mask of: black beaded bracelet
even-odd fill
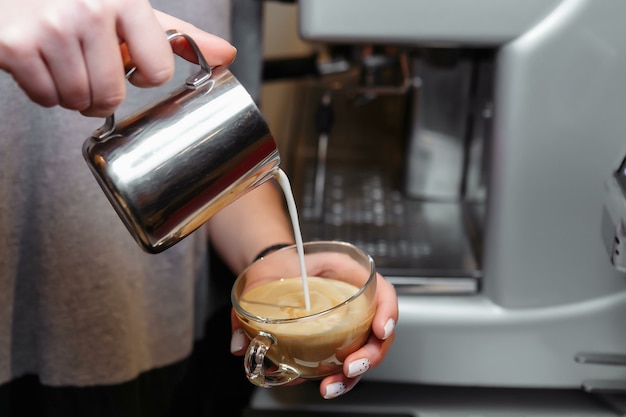
[[[262,258],[275,251],[292,245],[293,244],[285,243],[279,243],[281,244],[276,244],[268,247],[261,251],[254,259],[254,261],[256,261]]]

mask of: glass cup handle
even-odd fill
[[[250,382],[260,387],[270,387],[283,385],[299,377],[299,373],[293,368],[284,364],[277,364],[277,369],[267,372],[265,362],[266,355],[272,345],[276,343],[276,339],[271,334],[261,331],[250,343],[245,355],[244,364],[246,375]]]

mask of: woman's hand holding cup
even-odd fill
[[[245,356],[246,373],[252,383],[264,387],[299,383],[306,379],[321,379],[320,392],[325,399],[334,398],[352,389],[365,371],[380,365],[394,338],[394,330],[398,315],[398,304],[394,287],[376,272],[371,257],[352,245],[342,242],[310,242],[305,244],[305,263],[310,297],[311,311],[303,310],[303,288],[299,260],[295,246],[277,251],[254,263],[241,274],[234,286],[232,298],[234,308],[232,318],[233,336],[231,346],[232,353]],[[253,289],[274,280],[273,288],[264,294],[262,289]],[[269,367],[258,362],[258,357],[268,358]],[[271,304],[280,304],[279,310],[271,311]],[[291,289],[285,290],[290,281]],[[253,300],[246,305],[246,298]],[[334,299],[330,306],[328,299]],[[256,310],[251,315],[248,310]],[[254,339],[250,347],[249,339]]]

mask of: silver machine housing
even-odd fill
[[[626,2],[619,0],[387,0],[379,3],[360,0],[298,0],[301,37],[312,42],[397,45],[427,50],[462,51],[471,57],[474,51],[489,51],[487,59],[464,61],[446,73],[424,61],[411,76],[418,79],[409,129],[411,135],[406,153],[406,196],[418,200],[449,201],[466,206],[479,202],[480,251],[467,274],[453,277],[398,273],[403,268],[384,269],[385,261],[379,263],[385,276],[397,286],[401,313],[394,342],[383,364],[364,375],[370,381],[461,386],[548,388],[626,389],[626,276],[611,263],[612,242],[619,222],[619,209],[606,209],[607,201],[625,207],[623,193],[610,184],[626,153]],[[432,129],[441,125],[427,115],[436,116],[443,99],[455,104],[465,129]],[[430,87],[447,80],[463,92],[468,82],[470,76],[474,86],[468,99],[439,95]],[[461,278],[465,286],[457,292],[440,283],[447,278]],[[429,279],[438,284],[429,291]]]

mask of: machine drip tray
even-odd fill
[[[399,191],[394,189],[390,173],[370,167],[361,168],[344,164],[327,167],[324,191],[321,204],[316,199],[314,167],[304,170],[304,180],[296,194],[298,201],[303,239],[308,240],[342,240],[351,242],[364,249],[374,258],[378,271],[394,284],[400,293],[474,293],[478,290],[481,273],[467,230],[468,208],[457,202],[425,201],[407,198]]]

